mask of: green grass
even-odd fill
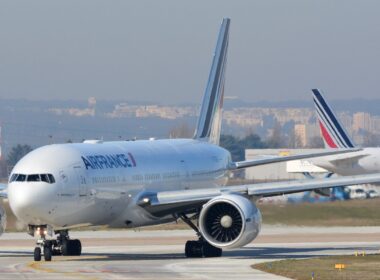
[[[354,200],[319,203],[283,204],[279,205],[267,204],[259,204],[258,206],[262,213],[263,219],[263,223],[268,224],[281,224],[303,226],[380,226],[380,199],[369,199],[365,200]]]
[[[312,274],[314,271],[314,280],[331,279],[364,279],[368,280],[373,279],[380,279],[380,255],[368,255],[364,256],[358,255],[360,256],[336,256],[316,258],[296,260],[292,259],[258,264],[252,265],[252,268],[294,279],[304,280],[308,280],[312,279]],[[335,269],[335,264],[345,264],[346,268],[341,270]]]

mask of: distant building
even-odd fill
[[[310,145],[313,138],[316,137],[320,136],[319,127],[315,124],[295,124],[294,128],[294,132],[296,139],[300,142],[296,144],[298,144],[302,147],[305,147]]]
[[[307,145],[307,141],[306,126],[305,124],[295,124],[294,128],[294,132],[296,139],[300,142],[296,144],[298,144],[302,147],[304,147]]]
[[[353,130],[356,132],[360,131],[358,130],[371,131],[371,117],[369,113],[362,112],[358,112],[353,115]]]

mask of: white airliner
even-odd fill
[[[362,148],[359,151],[343,155],[335,155],[311,160],[312,163],[331,172],[342,175],[352,175],[376,173],[380,173],[380,148]],[[326,148],[337,148],[342,149],[351,148],[355,148],[356,146],[334,113],[334,112],[319,89],[313,89],[313,99],[318,118],[322,138],[323,138]]]
[[[239,162],[232,162],[230,152],[218,146],[220,134],[230,19],[223,19],[194,138],[190,139],[182,139],[105,142],[99,141],[87,141],[83,143],[50,145],[39,148],[29,153],[17,163],[11,173],[7,189],[2,195],[8,197],[10,206],[15,215],[28,226],[28,232],[37,238],[37,245],[34,251],[34,260],[39,261],[42,254],[47,262],[56,254],[73,255],[81,255],[81,244],[79,240],[69,239],[69,229],[85,226],[107,225],[114,228],[130,228],[165,223],[181,219],[194,229],[198,236],[198,240],[186,242],[185,253],[187,257],[210,257],[221,256],[223,248],[236,248],[246,245],[256,238],[260,231],[261,223],[261,213],[254,203],[258,198],[326,188],[342,185],[375,182],[380,181],[380,174],[376,174],[359,177],[348,177],[247,185],[225,186],[230,171],[242,168],[283,161],[342,153],[342,151],[328,151],[324,153],[281,157]],[[194,218],[198,221],[197,225],[193,223]]]

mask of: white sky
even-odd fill
[[[187,1],[173,0],[99,1],[95,0],[33,1],[0,0],[0,98],[63,99],[82,99],[92,96],[101,99],[117,99],[158,101],[162,103],[188,102],[197,103],[201,100],[221,19],[225,17],[231,17],[230,44],[227,74],[226,95],[233,95],[249,101],[262,100],[310,99],[310,88],[318,87],[324,90],[329,99],[372,98],[379,98],[380,38],[380,1],[288,0],[236,1],[206,0]]]

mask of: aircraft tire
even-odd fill
[[[203,254],[202,251],[202,243],[198,241],[187,241],[185,247],[185,254],[187,258],[201,258]]]
[[[35,247],[34,252],[34,261],[41,261],[41,248],[39,247]]]
[[[45,246],[44,249],[44,260],[47,261],[51,261],[52,259],[52,248],[49,246]]]
[[[80,256],[82,248],[80,240],[76,239],[72,240],[67,240],[61,245],[61,249],[62,255],[67,256]]]
[[[76,239],[75,240],[71,240],[71,242],[72,255],[76,256],[80,256],[81,254],[82,248],[80,240]]]
[[[222,249],[215,247],[210,244],[206,242],[204,242],[202,247],[203,251],[203,256],[207,258],[212,257],[220,257],[222,254]]]

